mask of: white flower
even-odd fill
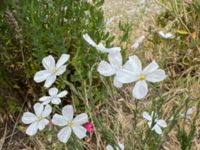
[[[164,33],[163,31],[159,31],[158,33],[161,38],[166,39],[174,39],[175,37],[175,35],[171,33],[167,32],[169,33]]]
[[[70,105],[66,105],[62,110],[62,115],[56,114],[54,115],[52,119],[52,123],[59,126],[63,126],[65,127],[61,129],[57,135],[58,138],[61,142],[66,143],[71,135],[72,130],[79,139],[83,139],[86,135],[87,130],[82,126],[82,125],[88,122],[88,115],[85,113],[80,114],[78,115],[73,119],[74,112],[73,111],[73,107]]]
[[[150,129],[151,127],[151,130],[156,132],[158,134],[162,134],[161,126],[163,128],[167,127],[167,124],[165,120],[159,119],[158,120],[158,116],[157,113],[153,112],[151,113],[151,117],[147,112],[143,112],[143,117],[148,121],[148,125]]]
[[[186,111],[187,112],[180,115],[181,117],[185,117],[186,119],[190,119],[193,112],[194,112],[194,108],[190,108]]]
[[[153,83],[162,81],[163,80],[166,78],[165,71],[159,68],[158,64],[154,61],[153,61],[146,67],[142,70],[142,65],[138,57],[134,55],[135,56],[130,56],[128,61],[124,65],[122,70],[118,71],[117,76],[117,80],[122,83],[130,83],[136,81],[137,81],[133,89],[132,93],[135,98],[140,99],[144,98],[147,95],[148,91],[148,86],[146,81],[153,82]]]
[[[51,102],[52,104],[56,104],[57,105],[61,103],[61,99],[59,99],[67,95],[68,92],[65,90],[59,93],[58,94],[58,89],[56,88],[50,88],[49,91],[48,90],[50,96],[44,96],[39,99],[39,101],[44,102],[41,104],[45,105]]]
[[[186,112],[186,114],[187,116],[192,114],[194,112],[193,108],[189,108]]]
[[[44,129],[45,127],[49,122],[49,121],[50,120],[46,119],[50,114],[52,110],[51,106],[49,105],[47,105],[45,106],[39,103],[36,103],[34,106],[34,110],[35,114],[34,114],[30,112],[25,112],[22,117],[22,122],[25,124],[30,124],[26,131],[26,135],[27,134],[31,136],[36,134],[39,128],[40,131]]]
[[[58,76],[62,74],[66,71],[66,65],[64,65],[68,60],[70,56],[67,54],[62,54],[62,55],[56,64],[55,63],[55,59],[50,55],[44,58],[43,57],[42,63],[45,69],[46,70],[44,70],[37,72],[36,73],[34,77],[34,80],[38,83],[45,81],[44,87],[49,88],[55,81],[57,76]]]
[[[95,48],[99,51],[103,53],[107,53],[120,52],[121,50],[121,48],[119,47],[107,48],[101,43],[100,43],[97,45],[91,38],[88,34],[84,34],[83,37],[86,42],[90,45]]]
[[[97,68],[98,72],[104,76],[110,76],[118,74],[117,73],[118,71],[122,69],[122,57],[120,52],[117,52],[113,53],[109,53],[108,55],[109,63],[105,61],[101,61]],[[118,88],[122,87],[122,83],[117,80],[116,76],[114,78],[114,79],[113,83],[115,87],[119,87]]]
[[[114,149],[111,145],[107,145],[106,148],[106,150],[115,150],[116,149],[117,150],[124,150],[124,144],[118,143],[118,146],[114,147],[116,148]]]
[[[145,36],[143,36],[139,37],[138,39],[136,39],[135,43],[130,47],[135,49],[139,48],[139,47],[143,42],[145,38]]]

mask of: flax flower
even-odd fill
[[[70,137],[73,130],[74,134],[80,139],[83,139],[86,135],[87,130],[83,127],[83,123],[84,124],[88,122],[88,115],[85,113],[84,113],[77,115],[73,120],[74,110],[73,112],[73,107],[70,105],[66,105],[62,110],[62,115],[56,114],[53,116],[52,121],[53,124],[56,125],[63,127],[59,132],[57,135],[58,138],[61,142],[66,143]]]
[[[39,99],[39,101],[44,102],[42,104],[46,105],[47,104],[51,102],[52,104],[56,104],[57,105],[61,103],[61,98],[66,96],[68,92],[65,90],[59,93],[58,94],[58,89],[54,87],[55,88],[50,88],[48,92],[49,92],[49,96],[44,96]]]
[[[62,55],[58,61],[59,62],[55,63],[55,59],[50,55],[44,58],[43,57],[42,63],[45,69],[46,70],[44,70],[37,72],[36,73],[34,77],[34,81],[36,81],[38,83],[45,81],[44,87],[49,88],[55,81],[57,77],[58,76],[62,75],[66,70],[66,65],[64,65],[68,60],[70,56],[67,54],[62,54]]]
[[[153,61],[147,66],[142,70],[142,66],[141,62],[138,57],[134,55],[135,56],[130,56],[128,61],[127,61],[123,67],[123,69],[118,71],[117,74],[117,80],[122,83],[129,83],[137,81],[133,89],[132,94],[135,98],[139,99],[143,99],[147,94],[148,93],[148,89],[147,80],[148,82],[152,82],[154,83],[159,82],[165,79],[166,78],[165,71],[159,68],[158,64],[154,61]]]
[[[31,136],[36,134],[39,128],[40,131],[44,129],[45,127],[49,122],[49,120],[47,118],[50,114],[52,110],[51,106],[49,105],[47,105],[45,106],[39,103],[36,103],[34,106],[34,110],[35,114],[34,114],[30,112],[25,112],[22,117],[22,122],[25,124],[30,124],[26,131],[26,135],[27,134]]]
[[[164,128],[167,127],[167,124],[165,120],[159,119],[158,120],[158,116],[157,113],[153,112],[152,112],[150,116],[146,111],[145,113],[144,111],[143,116],[148,122],[149,129],[150,127],[151,129],[151,130],[156,132],[158,134],[162,134],[162,129],[160,128]]]

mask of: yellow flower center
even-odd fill
[[[142,74],[139,76],[139,80],[145,80],[145,76],[146,75]]]
[[[43,117],[42,116],[38,117],[37,121],[38,120],[39,121],[43,120]]]
[[[54,73],[52,74],[56,74],[58,70],[56,69],[55,68],[52,72]]]
[[[72,121],[68,121],[67,125],[70,127],[72,127],[74,125]]]

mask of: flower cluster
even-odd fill
[[[83,139],[86,135],[87,132],[93,132],[93,124],[89,122],[88,114],[84,113],[79,114],[74,117],[74,110],[72,105],[67,105],[62,108],[61,114],[57,113],[53,114],[51,119],[50,113],[57,111],[52,111],[51,105],[57,105],[61,104],[61,98],[65,97],[69,92],[65,90],[60,92],[56,87],[51,87],[55,82],[57,77],[61,75],[65,72],[67,67],[66,63],[70,57],[68,54],[62,54],[58,61],[56,63],[54,58],[50,55],[42,59],[42,64],[45,69],[37,72],[34,77],[35,82],[39,83],[44,82],[44,87],[48,89],[48,95],[42,96],[39,100],[34,106],[34,113],[29,112],[25,112],[22,117],[22,122],[25,124],[30,124],[26,131],[27,134],[31,136],[44,129],[50,122],[54,125],[62,127],[57,135],[58,138],[61,142],[66,143],[70,137],[73,132],[79,139]],[[96,44],[87,33],[82,36],[86,42],[93,47],[99,51],[108,55],[108,61],[102,60],[97,67],[97,71],[102,75],[106,77],[110,76],[114,76],[113,83],[114,87],[121,88],[125,84],[131,83],[135,82],[132,92],[132,96],[136,99],[144,99],[148,93],[148,82],[156,83],[161,81],[165,79],[166,77],[165,71],[159,68],[159,66],[154,59],[149,65],[142,69],[142,64],[140,60],[136,55],[130,56],[127,61],[123,65],[123,61],[120,47],[106,48],[102,43]],[[150,129],[158,134],[162,134],[161,128],[165,128],[168,124],[163,120],[158,118],[157,112],[152,112],[150,116],[147,112],[143,112],[143,117],[148,121],[148,125]],[[115,148],[110,145],[106,145],[106,150],[114,150],[112,149],[124,150],[124,144],[118,144]],[[137,49],[143,41],[145,37],[141,37],[141,38],[137,40],[135,45],[132,46]]]
[[[114,74],[114,79],[113,83],[115,87],[120,88],[124,85],[122,84],[128,83],[137,82],[136,83],[133,89],[132,94],[136,99],[142,99],[147,95],[148,91],[147,81],[150,82],[154,83],[159,82],[165,79],[166,77],[165,71],[161,69],[159,69],[159,65],[157,64],[155,60],[154,60],[147,66],[143,69],[142,68],[142,64],[138,57],[136,55],[130,56],[126,63],[123,65],[122,61],[123,62],[121,53],[121,49],[111,48],[110,49],[106,49],[108,54],[108,58],[109,62],[102,60],[99,64],[97,69],[100,74],[107,77],[108,76],[113,76]],[[84,34],[86,35],[83,35],[84,39],[91,45],[96,48],[101,52],[105,52],[104,48],[101,48],[94,44],[94,41],[90,38],[88,34]]]
[[[97,70],[100,74],[107,77],[108,76],[114,76],[113,83],[115,87],[120,88],[125,84],[129,83],[136,82],[134,87],[133,88],[132,93],[133,97],[139,100],[145,98],[145,97],[148,93],[148,87],[147,82],[157,83],[165,79],[166,77],[165,71],[159,68],[159,66],[154,59],[149,65],[147,65],[143,70],[142,68],[142,64],[140,60],[136,55],[131,56],[130,55],[128,60],[123,64],[122,56],[121,53],[121,49],[112,48],[108,49],[105,51],[105,47],[101,47],[102,43],[101,43],[97,45],[91,38],[88,34],[83,35],[83,37],[89,44],[98,50],[105,53],[108,53],[108,58],[109,62],[102,60],[99,64]],[[154,112],[151,113],[151,117],[147,112],[143,112],[143,116],[148,122],[148,124],[152,131],[154,131],[158,134],[162,133],[161,127],[165,128],[168,124],[163,120],[156,118],[158,117],[156,113]],[[139,46],[143,41],[145,37],[141,36],[132,47],[134,48],[138,48]],[[106,149],[114,149],[112,146],[108,145]],[[168,33],[167,36],[169,36]]]
[[[34,110],[35,114],[34,114],[30,112],[25,112],[22,117],[22,122],[25,124],[30,124],[28,128],[26,130],[26,134],[30,135],[31,136],[35,135],[38,131],[39,130],[43,130],[49,123],[50,122],[58,126],[63,126],[63,127],[59,132],[57,135],[58,139],[62,142],[66,143],[68,140],[70,136],[72,131],[74,132],[76,136],[80,139],[82,139],[86,136],[87,128],[84,128],[83,124],[88,123],[88,115],[85,113],[78,115],[73,119],[74,112],[73,109],[72,105],[66,105],[62,110],[62,115],[56,114],[54,114],[52,120],[50,117],[51,111],[52,113],[52,108],[50,104],[59,105],[61,102],[61,98],[65,97],[68,93],[66,90],[59,92],[57,88],[55,87],[51,87],[56,80],[57,76],[59,76],[63,74],[66,70],[66,64],[65,64],[68,60],[70,56],[67,54],[63,54],[60,58],[57,63],[55,63],[55,59],[50,55],[44,58],[43,57],[42,63],[45,69],[36,73],[34,77],[34,80],[38,83],[45,81],[44,88],[50,88],[49,91],[48,89],[49,96],[44,96],[38,99],[40,103],[36,103],[34,106]]]

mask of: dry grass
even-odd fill
[[[105,0],[105,3],[103,8],[105,16],[107,30],[109,31],[118,38],[120,34],[120,31],[118,26],[119,22],[126,23],[124,22],[129,22],[132,26],[132,31],[130,39],[133,42],[137,38],[142,35],[146,35],[147,33],[145,32],[149,26],[154,26],[155,24],[155,16],[160,12],[161,8],[154,0]],[[133,43],[129,43],[130,44],[129,46]]]

